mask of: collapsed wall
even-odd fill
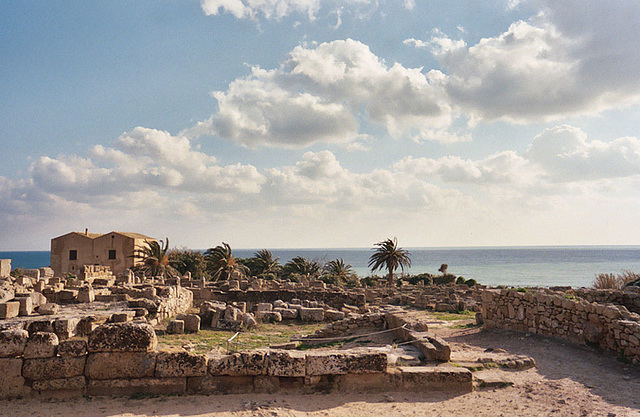
[[[482,295],[482,316],[485,328],[499,328],[538,334],[566,339],[575,343],[596,345],[604,349],[610,350],[635,363],[640,362],[640,315],[630,312],[623,305],[603,304],[576,297],[573,292],[558,294],[540,292],[521,292],[511,289],[485,290]]]

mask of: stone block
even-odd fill
[[[185,394],[187,385],[186,378],[136,378],[134,379],[91,380],[88,381],[86,389],[87,395],[94,396],[130,396],[138,394],[163,395]]]
[[[204,355],[199,355],[182,351],[184,352],[158,352],[156,358],[155,376],[163,378],[180,377],[205,376],[208,370],[207,363],[207,357]]]
[[[184,320],[180,320],[176,319],[177,320],[172,320],[168,323],[167,328],[166,330],[168,334],[184,334],[185,328],[185,324]]]
[[[33,381],[32,388],[37,391],[43,392],[56,391],[83,391],[86,386],[86,378],[83,376],[76,376],[78,377],[66,378],[62,379],[40,380]]]
[[[302,307],[299,311],[300,319],[304,322],[320,322],[324,320],[324,310],[321,308],[312,308]]]
[[[89,287],[84,287],[78,290],[77,301],[80,303],[90,303],[95,301],[95,291],[93,288]]]
[[[154,329],[150,324],[142,323],[115,323],[98,326],[89,336],[88,341],[88,352],[145,352],[154,351],[157,346],[157,338]]]
[[[306,356],[306,376],[327,375],[356,374],[369,373],[386,372],[388,363],[386,354],[382,352],[370,351],[363,351],[359,352],[349,351],[327,351],[323,352],[308,353]]]
[[[63,290],[58,293],[59,301],[66,302],[70,302],[75,301],[78,295],[78,290],[74,290],[67,289]]]
[[[13,329],[9,330],[0,331],[0,357],[5,358],[21,356],[23,353],[28,340],[29,335],[26,330]]]
[[[7,301],[0,304],[0,319],[7,319],[19,316],[20,307],[20,303],[17,301]]]
[[[467,369],[450,366],[439,366],[435,367],[423,366],[416,366],[414,367],[399,367],[402,377],[402,383],[405,390],[425,392],[434,391],[469,392],[473,391],[473,374]]]
[[[256,307],[256,311],[259,312],[267,312],[272,311],[272,310],[273,307],[271,303],[258,303]]]
[[[154,377],[156,362],[156,353],[150,352],[99,352],[97,353],[90,353],[87,357],[85,372],[85,377],[94,380]]]
[[[280,390],[280,380],[278,377],[270,376],[255,376],[253,379],[254,393],[263,393],[274,394]]]
[[[285,350],[279,351],[275,350],[269,352],[267,355],[267,375],[271,376],[294,377],[301,377],[305,376],[306,364],[306,355],[304,352],[296,351],[289,351]]]
[[[194,394],[243,394],[252,393],[254,388],[253,382],[254,376],[216,376],[208,375],[204,377],[192,377],[188,378],[188,392]]]
[[[256,314],[260,316],[262,322],[271,323],[278,323],[282,321],[282,316],[279,312],[275,311],[267,311],[265,312],[257,312]]]
[[[8,277],[10,276],[11,268],[11,259],[0,259],[0,277]]]
[[[34,278],[36,281],[40,279],[40,270],[38,269],[24,269],[22,270],[23,276]]]
[[[54,331],[58,336],[60,340],[65,340],[76,335],[78,325],[81,319],[77,317],[68,317],[66,318],[62,318],[56,319],[53,323],[53,327]]]
[[[47,332],[37,332],[32,334],[26,344],[23,354],[24,358],[49,358],[56,355],[56,349],[59,343],[59,338],[55,333]]]
[[[87,354],[87,341],[79,339],[77,340],[66,340],[60,341],[57,351],[58,355],[65,357],[71,356],[72,357],[83,356]]]
[[[25,387],[25,380],[22,376],[23,359],[14,358],[0,358],[0,368],[2,371],[2,378],[0,378],[0,398],[4,399],[16,397],[24,395],[29,392],[29,387]]]
[[[332,321],[336,321],[344,319],[345,315],[345,313],[340,311],[334,310],[328,309],[330,310],[325,310],[324,315],[327,320]]]
[[[21,276],[16,278],[16,283],[21,286],[26,287],[30,287],[33,285],[34,281],[36,281],[39,279],[28,277],[30,276]]]
[[[297,309],[289,308],[285,308],[277,307],[279,308],[274,308],[273,312],[278,312],[281,316],[283,320],[290,320],[297,319],[298,317],[298,311]]]
[[[357,392],[362,393],[390,391],[391,384],[390,379],[390,375],[387,373],[375,373],[373,374],[352,374],[340,375],[337,380],[338,389],[342,392]]]
[[[33,312],[33,302],[31,298],[32,297],[17,297],[13,300],[19,302],[19,316],[27,316],[32,314]]]
[[[135,316],[135,311],[131,310],[132,311],[124,311],[116,313],[113,313],[110,318],[110,322],[115,323],[122,323],[131,322]]]
[[[23,365],[22,374],[24,378],[35,380],[65,379],[83,375],[86,359],[86,357],[55,357],[47,358],[25,359]]]
[[[184,332],[195,333],[199,332],[200,328],[201,320],[200,316],[196,314],[189,314],[185,315],[179,315],[178,318],[184,321]]]
[[[209,374],[216,376],[220,375],[225,376],[243,376],[266,375],[267,371],[266,360],[266,351],[255,350],[257,351],[242,352],[226,355],[215,355],[209,356],[208,365]]]
[[[38,313],[41,315],[53,315],[57,313],[58,313],[59,309],[58,305],[54,303],[48,303],[41,305],[38,309]]]

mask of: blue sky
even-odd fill
[[[48,249],[49,238],[74,230],[123,230],[170,238],[172,245],[205,248],[227,241],[234,247],[365,247],[395,235],[402,246],[640,244],[640,151],[639,2],[629,0],[564,2],[536,0],[466,1],[354,0],[257,0],[40,2],[0,0],[0,178],[0,250]]]

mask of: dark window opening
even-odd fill
[[[69,260],[77,260],[77,250],[70,250],[69,253]]]
[[[108,253],[108,259],[113,260],[117,259],[116,258],[116,250],[109,250]]]

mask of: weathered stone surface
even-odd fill
[[[34,381],[32,387],[33,389],[41,392],[46,391],[79,391],[83,390],[86,386],[86,380],[84,376],[77,376],[77,377],[61,379],[42,380],[38,380]]]
[[[265,312],[272,311],[272,307],[273,307],[271,303],[259,303],[258,305],[257,303],[256,310],[258,312]]]
[[[0,357],[4,358],[7,357],[13,357],[20,356],[23,354],[29,335],[26,330],[11,329],[13,330],[5,330],[0,332]]]
[[[64,340],[59,343],[57,351],[58,355],[66,357],[67,356],[75,357],[79,356],[83,356],[87,354],[87,342],[84,340]]]
[[[273,312],[278,312],[281,316],[283,320],[288,320],[297,319],[298,317],[298,310],[296,309],[285,308],[277,307],[279,308],[274,308]]]
[[[339,376],[337,382],[338,388],[340,392],[381,392],[393,390],[393,387],[390,380],[390,375],[387,373],[376,373],[372,374],[348,374]]]
[[[59,309],[58,305],[54,303],[48,303],[41,305],[38,309],[38,313],[41,315],[53,315],[57,313],[58,313]]]
[[[267,370],[266,363],[266,351],[257,350],[255,351],[243,352],[226,355],[210,355],[208,361],[209,365],[208,369],[210,375],[236,376],[259,375],[266,375]]]
[[[153,377],[155,372],[156,356],[156,352],[99,352],[88,354],[85,370],[85,376],[90,379],[112,379]]]
[[[242,322],[243,326],[248,329],[251,329],[257,326],[257,322],[254,317],[252,313],[245,313],[243,317]]]
[[[64,340],[69,338],[75,336],[77,332],[77,328],[81,318],[75,317],[67,317],[65,318],[59,318],[54,321],[53,326],[54,331],[59,338],[59,339]]]
[[[184,331],[191,333],[196,333],[200,331],[201,317],[196,314],[190,314],[186,315],[182,315],[182,319],[184,320]]]
[[[277,323],[282,321],[282,316],[280,312],[272,311],[265,311],[267,312],[258,313],[261,317],[261,321],[268,323]]]
[[[303,307],[299,309],[300,319],[304,322],[320,322],[324,320],[324,310],[321,308],[309,308]]]
[[[0,369],[2,372],[2,376],[0,379],[0,398],[10,398],[24,395],[29,392],[29,388],[25,386],[25,380],[22,376],[23,359],[15,358],[0,358]]]
[[[32,314],[33,312],[33,302],[31,298],[32,297],[17,297],[13,300],[19,302],[19,316],[27,316]]]
[[[329,309],[324,311],[324,315],[327,320],[334,321],[340,320],[344,319],[345,315],[345,313],[340,311],[334,310]]]
[[[48,358],[56,355],[56,349],[59,343],[59,338],[55,333],[45,332],[37,332],[32,334],[26,344],[23,354],[24,358]]]
[[[280,389],[280,380],[278,377],[270,376],[255,376],[253,379],[254,392],[259,393],[267,393],[272,394],[278,392]]]
[[[115,323],[98,326],[89,336],[88,341],[88,352],[142,352],[155,350],[157,343],[157,338],[154,330],[151,325],[144,323]]]
[[[133,379],[90,380],[89,379],[86,389],[89,396],[129,396],[137,394],[146,394],[163,395],[182,394],[186,392],[186,378],[137,378]]]
[[[305,376],[306,364],[306,355],[304,352],[283,350],[279,351],[270,351],[267,355],[267,375],[273,376],[294,377],[300,377]]]
[[[181,377],[204,376],[207,374],[207,357],[204,355],[199,355],[187,352],[158,352],[156,358],[155,376],[164,378],[171,377]]]
[[[328,351],[322,352],[307,353],[306,357],[306,376],[323,375],[355,374],[385,372],[387,368],[387,358],[386,354],[382,352],[368,351],[355,352],[351,351]]]
[[[131,310],[132,311],[124,311],[116,313],[111,314],[110,322],[115,323],[124,323],[132,321],[135,316],[135,311]]]
[[[204,377],[192,377],[188,378],[188,392],[196,394],[245,394],[253,392],[253,381],[254,377],[250,376],[216,376],[208,375]]]
[[[176,319],[177,320],[172,320],[168,323],[167,328],[167,330],[166,330],[168,334],[184,334],[185,328],[185,324],[184,320],[180,320]]]
[[[25,359],[22,372],[24,377],[28,379],[35,380],[64,379],[83,375],[86,359],[86,357],[53,357],[49,358]]]
[[[95,291],[93,288],[89,287],[84,287],[78,290],[77,301],[81,303],[90,303],[95,301]]]
[[[452,366],[440,366],[434,367],[420,366],[414,367],[399,367],[402,377],[403,389],[426,392],[431,391],[442,391],[471,392],[473,388],[473,378],[472,374],[469,370]]]
[[[20,307],[20,303],[17,301],[7,301],[0,304],[0,319],[7,319],[19,316]]]

